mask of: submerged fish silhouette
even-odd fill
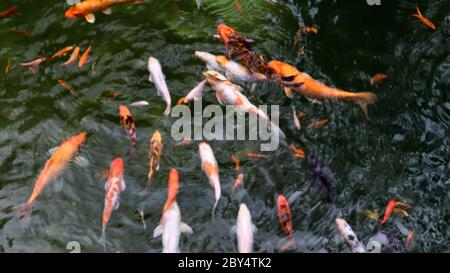
[[[322,165],[316,157],[311,154],[307,154],[306,161],[313,173],[313,179],[312,184],[320,189],[325,195],[328,203],[333,204],[334,202],[334,189],[333,185],[334,177],[331,171],[328,167]]]

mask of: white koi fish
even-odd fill
[[[239,253],[253,253],[253,243],[254,235],[257,231],[256,227],[253,225],[250,212],[245,204],[241,202],[240,208],[238,213],[236,225],[232,229],[232,233],[236,233]]]
[[[179,99],[178,104],[177,102],[178,105],[182,104],[186,104],[192,101],[194,101],[201,97],[206,85],[207,81],[205,80],[203,80],[192,89],[186,96]]]
[[[149,57],[148,61],[149,81],[153,83],[158,91],[158,95],[161,96],[166,103],[167,106],[164,112],[164,115],[168,116],[170,114],[171,108],[171,98],[167,85],[165,81],[165,76],[162,71],[161,65],[157,59],[153,57]]]
[[[364,246],[358,239],[356,235],[353,231],[349,224],[343,219],[337,217],[336,221],[339,231],[343,238],[346,243],[348,244],[351,249],[353,253],[365,253],[366,251],[365,247]]]
[[[219,201],[221,194],[221,188],[219,176],[218,165],[211,148],[206,142],[203,141],[199,143],[199,154],[200,154],[202,170],[203,170],[208,178],[210,186],[214,188],[215,196],[215,203],[213,207],[212,213],[212,217],[214,221],[214,213]]]

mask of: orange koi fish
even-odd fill
[[[58,79],[58,84],[65,89],[69,91],[73,94],[75,93],[75,91],[73,87],[64,81],[65,80],[60,79],[59,81]]]
[[[65,66],[70,64],[74,62],[75,62],[79,55],[80,51],[80,47],[78,45],[73,51],[70,57],[69,58],[65,63],[61,64],[61,66]]]
[[[375,85],[389,78],[389,76],[385,74],[379,73],[375,74],[370,80],[370,84],[372,85]]]
[[[234,6],[236,10],[238,10],[240,14],[243,14],[244,11],[242,6],[240,2],[238,1],[236,2],[235,2]]]
[[[264,158],[268,158],[268,156],[266,155],[255,153],[246,153],[246,156],[249,158],[253,158],[257,159]]]
[[[240,160],[236,157],[238,156],[232,155],[231,157],[231,161],[233,162],[235,166],[235,170],[238,171],[240,167]]]
[[[243,173],[239,173],[239,175],[238,175],[232,188],[232,193],[242,184],[243,184],[244,175]]]
[[[414,229],[410,231],[406,239],[405,244],[405,246],[408,250],[410,247],[413,239],[414,237],[415,231]]]
[[[293,145],[289,145],[291,146],[288,146],[288,149],[293,153],[294,157],[298,158],[302,160],[304,160],[305,156],[305,154],[303,150],[299,148],[297,148]]]
[[[317,120],[310,122],[312,123],[307,126],[307,129],[313,128],[316,129],[314,128],[319,128],[324,126],[329,123],[329,119],[320,119],[322,120]]]
[[[149,161],[149,168],[147,186],[148,187],[150,186],[152,179],[153,173],[159,170],[159,164],[161,156],[163,149],[163,141],[160,133],[157,129],[150,140]]]
[[[106,192],[105,197],[103,214],[102,219],[102,234],[100,240],[105,250],[106,248],[106,240],[105,231],[113,210],[118,210],[120,203],[120,194],[125,190],[126,186],[124,178],[124,165],[123,161],[121,157],[117,157],[117,158],[113,160],[110,166],[108,180],[105,184],[105,190]]]
[[[131,113],[127,106],[123,104],[119,106],[120,122],[120,123],[123,127],[125,131],[128,135],[131,141],[132,145],[130,149],[127,154],[128,155],[128,159],[131,160],[134,156],[136,150],[137,144],[137,137],[135,121],[133,118]]]
[[[47,57],[40,57],[36,59],[27,63],[21,63],[21,65],[25,67],[31,71],[34,75],[38,72],[39,66],[42,63],[49,60],[48,59]]]
[[[281,225],[283,232],[288,236],[288,240],[286,244],[285,245],[281,247],[282,250],[286,249],[290,246],[296,244],[294,239],[293,236],[293,224],[292,220],[291,211],[287,199],[281,194],[278,195],[277,204],[277,210],[279,221]]]
[[[44,167],[41,171],[39,176],[35,184],[33,191],[31,195],[26,203],[22,204],[17,207],[20,218],[30,218],[32,210],[32,206],[37,198],[48,184],[50,184],[56,177],[62,173],[65,168],[78,151],[80,146],[85,140],[86,136],[86,132],[83,132],[78,135],[72,137],[67,140],[61,145],[57,149],[46,163]]]
[[[75,48],[72,46],[67,46],[63,48],[50,57],[50,61],[54,59],[59,57],[66,56],[69,52],[73,50]]]
[[[163,209],[163,214],[171,205],[176,199],[177,194],[179,189],[179,176],[178,171],[174,168],[173,168],[169,171],[168,184],[168,194],[166,202]]]
[[[418,7],[417,8],[417,13],[413,14],[410,15],[413,16],[417,18],[424,24],[434,30],[436,29],[436,26],[428,19],[423,16],[420,11]]]
[[[84,65],[87,61],[89,57],[90,52],[92,47],[92,42],[85,51],[80,58],[78,65],[79,68],[83,67]]]
[[[12,7],[2,12],[0,12],[0,18],[1,18],[11,15],[15,15],[17,10],[17,6],[12,6]]]
[[[392,215],[394,212],[401,215],[406,216],[408,216],[407,212],[402,209],[396,207],[401,207],[405,209],[409,209],[412,207],[411,206],[405,203],[396,201],[394,200],[390,200],[387,206],[381,223],[380,226],[384,225]]]
[[[138,3],[143,3],[143,0],[86,0],[76,4],[68,9],[65,13],[65,17],[73,19],[74,18],[83,17],[90,23],[95,23],[95,17],[94,12],[102,11],[105,15],[110,15],[112,12],[110,7],[114,5],[120,4],[133,3],[137,4]]]
[[[286,63],[278,61],[271,61],[268,63],[268,67],[272,72],[272,78],[278,82],[285,86],[285,90],[286,96],[293,98],[293,90],[311,100],[326,100],[349,101],[353,101],[361,107],[367,119],[368,119],[368,115],[367,104],[373,103],[377,100],[377,96],[374,93],[368,92],[355,93],[329,87],[318,81],[313,79],[308,75],[299,71],[294,67]]]

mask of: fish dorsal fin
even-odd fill
[[[180,229],[181,233],[185,233],[192,234],[193,232],[192,228],[188,225],[186,223],[182,222],[180,226]]]
[[[237,226],[235,225],[233,225],[231,229],[231,233],[234,234],[236,234],[237,230]]]
[[[91,13],[90,13],[86,15],[85,16],[86,21],[88,21],[90,23],[95,23],[95,15]]]
[[[291,99],[294,97],[294,93],[291,88],[285,87],[284,86],[284,91],[286,96]]]
[[[111,8],[107,8],[102,11],[105,15],[111,15],[112,13],[112,9]]]
[[[256,234],[258,231],[257,227],[253,224],[252,225],[252,231]]]
[[[159,225],[154,229],[153,234],[153,238],[155,238],[161,236],[163,232],[164,228],[165,227],[161,224]]]

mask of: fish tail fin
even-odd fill
[[[359,105],[362,109],[367,120],[369,120],[367,105],[367,104],[371,104],[375,102],[377,100],[377,96],[374,93],[370,92],[362,92],[358,93],[355,93],[355,97],[354,102]]]
[[[30,220],[32,212],[32,204],[28,203],[23,203],[13,208],[13,210],[18,218],[23,221],[27,222]]]
[[[147,183],[145,188],[145,192],[147,192],[149,187],[150,187],[151,183],[152,183],[153,169],[150,169],[148,176]]]
[[[212,219],[214,222],[215,215],[215,211],[217,207],[218,203],[220,199],[216,199],[215,203],[212,210]]]
[[[36,75],[38,71],[39,67],[39,64],[35,64],[31,63],[33,64],[21,64],[31,71],[33,75]]]
[[[127,152],[128,162],[131,162],[135,155],[137,146],[136,144],[133,144],[129,151]]]
[[[100,242],[102,245],[105,252],[106,250],[106,237],[105,226],[104,228],[103,226],[102,231],[100,238]]]
[[[166,110],[165,108],[164,114],[165,116],[169,116],[171,111],[171,105],[167,105]]]
[[[288,240],[284,244],[280,246],[279,250],[283,252],[297,247],[297,242],[294,237],[288,237]]]
[[[418,5],[416,8],[416,13],[411,14],[411,16],[413,16],[419,18],[422,16],[421,12],[420,11]]]

